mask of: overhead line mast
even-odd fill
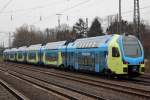
[[[60,16],[64,14],[59,13],[55,15],[59,16],[58,17],[58,25],[59,31],[61,26],[60,23]]]
[[[119,0],[119,34],[121,34],[122,30],[122,23],[121,10],[121,0]]]
[[[140,11],[139,4],[139,0],[134,0],[134,15],[133,19],[134,25],[134,30],[135,34],[139,40],[141,40],[140,27]]]

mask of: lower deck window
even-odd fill
[[[15,54],[10,54],[10,58],[15,58]]]
[[[36,59],[36,53],[29,53],[29,59]]]
[[[55,52],[50,52],[52,53],[49,52],[47,53],[46,54],[46,60],[49,61],[57,61],[58,58],[58,54]]]
[[[18,59],[22,59],[23,58],[23,54],[21,53],[18,54]]]
[[[95,64],[95,60],[94,57],[92,57],[92,54],[89,55],[88,56],[82,56],[82,54],[79,53],[78,60],[80,65],[85,65],[85,66],[93,66]],[[93,55],[94,56],[94,55]]]

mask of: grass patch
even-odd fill
[[[3,56],[0,55],[0,62],[3,61]]]
[[[150,73],[150,59],[147,59],[145,62],[145,72]]]

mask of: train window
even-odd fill
[[[119,51],[118,48],[114,47],[112,47],[112,57],[120,57]]]
[[[10,54],[10,58],[14,58],[14,54]]]
[[[29,55],[29,59],[36,59],[36,53],[34,52],[30,52]]]
[[[58,59],[58,53],[56,52],[47,52],[46,55],[46,60],[51,61],[57,61]]]
[[[22,53],[18,53],[18,59],[22,59],[22,55],[23,57]]]
[[[91,55],[84,55],[89,53],[82,53],[84,54],[83,56],[80,52],[78,56],[79,63],[80,65],[87,66],[94,66],[95,62],[94,57],[95,59],[94,55],[90,56]],[[82,56],[81,57],[81,55],[82,55]],[[93,56],[93,57],[92,58],[92,56]]]
[[[73,52],[69,52],[68,54],[69,58],[70,62],[73,57]]]
[[[139,42],[136,38],[132,37],[124,37],[123,39],[123,43],[124,51],[125,55],[129,57],[140,57],[142,54],[141,46],[140,46]]]

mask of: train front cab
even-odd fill
[[[113,38],[109,44],[108,49],[108,67],[111,71],[113,73],[117,75],[126,76],[126,75],[128,76],[132,76],[134,77],[139,75],[143,73],[144,73],[145,68],[144,67],[144,54],[142,46],[138,40],[133,36],[129,35],[130,36],[124,36],[114,35]]]

